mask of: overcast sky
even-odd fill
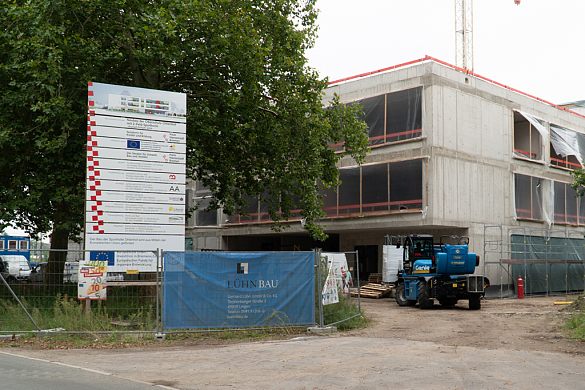
[[[513,0],[474,0],[473,19],[474,51],[474,69],[477,74],[556,104],[585,100],[585,53],[583,35],[585,23],[585,0],[522,0],[520,5],[515,5]],[[318,70],[321,77],[329,77],[330,81],[422,58],[427,55],[455,65],[455,0],[322,0],[316,0],[320,13],[317,23],[320,27],[315,47],[307,52],[309,65]]]

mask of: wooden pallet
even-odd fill
[[[394,290],[394,286],[387,286],[380,284],[370,283],[360,288],[360,296],[368,298],[375,298],[377,299],[389,296],[391,291]],[[358,296],[358,292],[355,291],[350,294],[352,296]]]
[[[368,282],[371,283],[378,284],[382,283],[382,273],[371,273],[368,278]]]

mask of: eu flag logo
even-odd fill
[[[108,266],[114,266],[115,264],[115,252],[111,251],[107,251],[93,252],[94,251],[90,252],[90,261],[106,261]]]
[[[132,149],[140,149],[140,141],[136,140],[127,140],[127,148]]]

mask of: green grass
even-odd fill
[[[324,320],[325,325],[335,323],[339,321],[343,321],[335,325],[338,330],[346,330],[365,327],[369,321],[366,317],[363,312],[359,313],[358,306],[348,297],[340,296],[340,302],[334,304],[323,306]],[[350,318],[352,319],[344,321],[343,320]]]
[[[338,290],[339,302],[323,306],[323,317],[325,326],[336,323],[337,330],[346,330],[365,327],[369,321],[364,314],[362,309],[361,314],[356,303],[347,295],[343,295],[341,290],[338,285]],[[315,286],[315,320],[319,323],[318,313],[319,315],[319,298],[320,296],[319,285],[316,281]],[[328,270],[327,262],[322,259],[321,266],[321,290],[327,278]],[[317,272],[315,272],[315,279],[317,282]]]
[[[564,328],[567,332],[568,336],[574,339],[585,341],[585,303],[584,296],[579,296],[574,300],[572,304],[567,307],[568,314],[565,321]]]
[[[151,303],[140,306],[130,297],[123,299],[115,299],[108,301],[93,301],[89,312],[85,310],[78,299],[58,293],[52,297],[28,298],[24,296],[19,298],[37,325],[41,330],[60,329],[67,331],[99,332],[106,331],[153,331],[156,326],[156,308]],[[15,299],[0,299],[0,331],[33,331],[37,330]]]

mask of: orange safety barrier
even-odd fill
[[[570,165],[577,167],[578,169],[582,169],[583,168],[580,164],[576,163],[574,163],[564,160],[562,160],[551,157],[551,161],[553,161],[557,162],[561,164]]]
[[[536,158],[536,154],[534,153],[527,152],[519,149],[514,149],[514,151],[521,154],[526,156],[530,156],[530,158]]]

